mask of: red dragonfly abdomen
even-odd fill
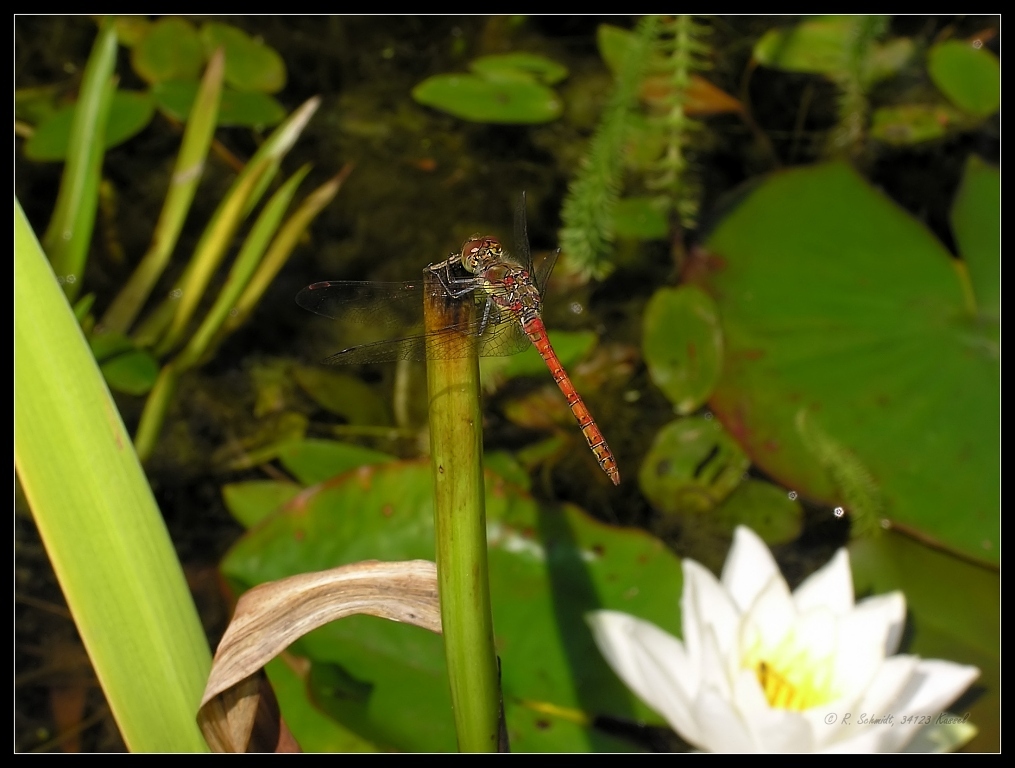
[[[620,481],[618,467],[613,455],[605,439],[559,361],[549,342],[542,320],[536,316],[523,324],[523,328],[543,359],[566,400],[600,466],[616,486]]]

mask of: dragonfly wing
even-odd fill
[[[515,207],[513,223],[513,235],[515,255],[518,260],[526,269],[530,268],[532,263],[527,232],[527,223],[526,194],[524,190],[520,195]]]
[[[428,349],[434,359],[459,359],[469,356],[475,350],[482,356],[502,356],[515,354],[531,344],[520,325],[516,323],[500,325],[486,331],[476,340],[477,323],[474,327],[453,326],[427,334],[421,334],[355,346],[337,353],[323,362],[330,365],[360,365],[391,362],[399,360],[426,361]]]
[[[532,344],[518,321],[513,318],[508,319],[480,336],[479,353],[483,357],[508,356],[521,352]]]
[[[380,282],[328,281],[315,283],[301,290],[296,297],[296,303],[303,308],[324,317],[389,329],[404,330],[420,322],[422,312],[423,292],[423,280],[407,282]]]
[[[426,342],[426,335],[416,335],[397,339],[387,340],[355,346],[341,351],[324,360],[324,364],[335,365],[352,365],[390,362],[400,360],[425,360]]]
[[[537,289],[541,297],[545,295],[547,283],[560,253],[560,248],[550,252],[538,259],[533,268],[533,275]]]
[[[514,241],[515,255],[518,260],[532,275],[538,291],[541,296],[545,294],[546,286],[559,254],[559,249],[534,262],[530,248],[527,230],[526,195],[523,190],[516,205],[514,216]]]

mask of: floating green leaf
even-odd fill
[[[750,463],[743,451],[717,420],[703,417],[690,417],[671,422],[662,428],[656,436],[640,468],[638,477],[641,490],[657,509],[670,514],[704,513],[712,510],[728,496],[742,481]]]
[[[967,556],[993,563],[999,559],[1000,485],[999,370],[996,323],[974,316],[957,263],[925,227],[874,190],[849,167],[835,163],[782,173],[759,186],[714,230],[705,247],[712,256],[699,265],[701,279],[718,303],[726,351],[722,376],[710,403],[753,460],[782,484],[812,498],[841,504],[833,477],[793,428],[801,408],[817,416],[823,432],[867,468],[884,501],[886,518]]]
[[[928,54],[928,71],[934,83],[954,104],[968,113],[983,118],[999,110],[1001,93],[1000,78],[1000,63],[990,51],[956,40],[950,40],[934,46]]]
[[[982,316],[993,321],[991,326],[997,330],[1000,313],[1000,232],[1001,228],[1000,173],[998,169],[989,166],[976,156],[971,156],[966,165],[964,175],[951,212],[951,222],[959,250],[968,270],[976,305]]]
[[[285,467],[303,484],[319,483],[358,467],[391,461],[394,457],[380,452],[354,445],[319,439],[305,439],[287,444],[279,449],[279,458]]]
[[[152,24],[146,35],[133,46],[131,59],[133,68],[143,79],[152,84],[170,80],[198,80],[205,61],[198,34],[191,23],[178,17],[165,17]]]
[[[148,393],[153,387],[159,372],[159,363],[147,350],[134,350],[124,354],[118,355],[107,360],[101,364],[100,369],[111,389],[127,394],[138,396]]]
[[[284,87],[286,82],[286,68],[281,56],[271,47],[253,39],[241,30],[233,26],[209,21],[203,25],[200,34],[206,56],[210,56],[218,47],[224,47],[226,54],[226,67],[225,78],[227,83],[240,91],[253,91],[267,93],[276,93]]]
[[[948,132],[963,124],[968,119],[956,110],[945,105],[904,104],[896,106],[878,108],[874,111],[870,131],[871,137],[894,146],[908,146],[944,137]]]
[[[277,100],[267,94],[255,92],[242,92],[226,88],[222,92],[217,121],[217,125],[240,127],[259,127],[275,125],[285,117],[285,110]],[[188,118],[199,88],[198,81],[169,81],[155,84],[152,88],[152,94],[159,108],[177,120],[183,121]]]
[[[701,407],[710,395],[719,376],[722,363],[722,337],[717,310],[712,298],[695,286],[686,285],[676,288],[661,288],[653,296],[646,309],[643,321],[643,351],[652,381],[663,391],[680,414],[689,414]]]
[[[301,492],[303,487],[293,482],[269,480],[256,480],[229,484],[222,487],[224,502],[231,515],[245,528],[251,528],[290,501]]]
[[[493,81],[474,75],[437,75],[427,79],[415,87],[411,93],[417,102],[444,111],[457,117],[475,122],[517,124],[528,124],[549,122],[558,118],[562,112],[562,103],[555,92],[541,84],[528,80],[501,80]]]
[[[822,17],[804,21],[792,27],[768,30],[756,43],[753,50],[754,58],[762,65],[786,71],[827,75],[840,73],[846,68],[848,47],[856,22],[856,17]]]
[[[106,149],[119,145],[136,135],[150,123],[154,113],[154,101],[148,92],[116,91],[113,95],[105,131],[104,144]],[[38,161],[54,161],[66,159],[70,134],[76,105],[70,105],[60,109],[40,124],[32,136],[25,144],[26,157]]]
[[[470,62],[469,67],[473,72],[489,80],[507,79],[511,80],[522,79],[536,80],[548,85],[553,85],[565,79],[568,74],[567,68],[556,62],[540,55],[522,52],[508,54],[484,56]]]
[[[763,481],[749,478],[739,484],[714,512],[715,524],[731,535],[738,525],[748,526],[768,544],[772,545],[790,542],[800,535],[803,522],[803,511],[799,503],[785,489]]]
[[[661,721],[623,687],[603,661],[584,622],[584,614],[599,607],[623,610],[650,620],[672,633],[679,629],[680,563],[662,544],[639,530],[614,528],[595,521],[574,507],[543,507],[514,486],[488,475],[487,510],[492,598],[509,737],[513,751],[624,751],[632,746],[590,727],[597,714],[657,724]],[[433,558],[432,492],[430,466],[417,462],[373,467],[302,495],[299,502],[251,531],[232,549],[221,566],[226,577],[240,589],[289,575],[367,559],[396,560]],[[316,630],[294,646],[293,651],[312,659],[311,685],[320,705],[362,736],[383,747],[415,751],[448,751],[456,748],[441,638],[418,628],[367,617],[351,617]]]
[[[308,753],[350,753],[379,751],[375,746],[345,728],[322,712],[310,696],[304,679],[283,658],[276,658],[266,665],[265,670],[279,704],[280,711],[286,725],[299,744],[302,751]]]
[[[597,28],[597,44],[600,55],[612,73],[616,75],[622,66],[624,59],[633,43],[634,33],[616,26],[601,23]]]

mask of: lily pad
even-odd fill
[[[961,128],[969,119],[954,109],[943,104],[932,105],[916,104],[877,108],[873,113],[870,134],[872,138],[894,146],[907,146],[941,138],[957,128]]]
[[[100,369],[111,389],[126,394],[138,396],[148,393],[154,385],[159,371],[158,363],[148,350],[135,350],[111,358],[101,364]]]
[[[795,540],[800,534],[803,521],[803,510],[799,503],[784,489],[763,481],[749,478],[739,484],[715,511],[715,520],[718,526],[732,534],[738,525],[748,526],[769,545],[782,544]]]
[[[223,498],[227,508],[234,519],[246,528],[251,528],[290,501],[301,492],[302,486],[292,482],[269,480],[257,480],[228,484],[222,487]]]
[[[999,109],[1001,90],[999,60],[989,51],[955,39],[935,45],[928,54],[928,71],[934,83],[956,106],[977,117],[986,117]]]
[[[309,697],[306,682],[293,668],[278,657],[266,665],[265,670],[277,699],[282,716],[287,726],[305,753],[347,753],[379,751],[377,747],[348,730],[322,712]]]
[[[722,338],[717,309],[710,296],[696,286],[682,286],[678,288],[662,288],[655,293],[647,306],[643,321],[643,351],[652,381],[659,387],[674,405],[677,412],[684,415],[694,412],[705,403],[718,379],[722,363]]]
[[[595,521],[574,506],[544,507],[513,485],[488,474],[487,512],[492,605],[510,742],[514,751],[615,751],[634,747],[589,726],[597,714],[661,725],[660,718],[632,696],[603,661],[584,622],[584,613],[597,608],[611,608],[636,614],[675,634],[679,628],[680,562],[660,542],[641,531],[611,527]],[[307,492],[244,537],[225,558],[221,570],[238,590],[285,576],[368,559],[397,560],[434,558],[431,475],[428,464],[412,462],[373,467]],[[311,686],[319,705],[361,736],[383,747],[414,751],[448,751],[456,749],[441,637],[418,628],[367,617],[350,617],[307,634],[292,650],[312,660]]]
[[[565,79],[568,74],[567,68],[556,62],[540,55],[526,52],[517,52],[508,54],[484,56],[470,62],[469,67],[473,72],[489,80],[508,79],[515,80],[520,78],[539,81],[547,85],[553,85]]]
[[[754,57],[761,65],[786,71],[827,75],[840,73],[846,68],[848,51],[857,21],[856,17],[833,16],[808,19],[791,27],[769,30],[756,43],[753,50]]]
[[[698,278],[718,302],[726,350],[723,373],[710,404],[754,461],[784,485],[814,499],[840,504],[842,492],[820,460],[807,449],[793,425],[803,409],[818,429],[870,471],[888,519],[963,555],[995,564],[999,559],[1000,464],[998,328],[976,314],[964,297],[972,291],[956,261],[924,226],[872,188],[847,165],[829,164],[777,174],[754,190],[713,232],[696,267]]]
[[[89,340],[92,351],[109,386],[115,391],[132,395],[143,395],[150,391],[158,375],[160,365],[148,350],[138,348],[127,336],[117,333],[103,333],[94,335]]]
[[[792,27],[769,30],[755,45],[753,53],[759,64],[784,71],[825,75],[834,78],[857,68],[854,63],[859,38],[870,36],[872,29],[883,29],[886,25],[885,17],[869,16],[825,16],[805,20]],[[897,74],[912,57],[916,46],[908,38],[896,38],[883,43],[869,42],[865,47],[863,60],[859,62],[859,77],[866,86]]]
[[[528,79],[492,80],[475,75],[437,75],[427,79],[413,89],[412,96],[417,102],[440,110],[469,121],[485,123],[532,124],[549,122],[558,118],[562,112],[562,102],[555,92],[543,85]]]
[[[319,483],[358,467],[388,462],[395,458],[391,455],[354,445],[321,439],[305,439],[289,443],[279,448],[278,456],[284,467],[303,484]]]
[[[118,91],[114,93],[106,126],[104,145],[106,149],[118,146],[142,131],[150,122],[154,114],[154,101],[148,92]],[[67,154],[70,132],[76,106],[72,104],[58,110],[40,124],[24,147],[26,156],[36,161],[56,161],[65,159]]]
[[[208,22],[203,25],[200,32],[205,54],[209,57],[221,46],[225,49],[226,59],[225,82],[241,92],[277,93],[285,86],[287,75],[284,62],[281,57],[273,48],[253,39],[243,31],[233,26],[215,22]]]
[[[639,484],[642,491],[658,510],[671,514],[692,514],[709,512],[721,503],[742,481],[750,463],[738,444],[725,431],[717,420],[703,417],[690,417],[671,422],[662,428],[656,436],[639,472]]]
[[[285,117],[285,110],[279,102],[267,94],[255,92],[242,92],[226,87],[222,93],[216,125],[238,127],[259,127],[275,125]],[[152,87],[152,94],[161,110],[179,121],[184,121],[188,119],[200,85],[196,80],[159,82]]]
[[[152,24],[145,35],[135,43],[131,55],[132,67],[144,80],[152,84],[169,80],[198,80],[205,60],[200,39],[192,24],[184,19],[176,17],[165,17]]]
[[[991,167],[975,156],[971,155],[952,209],[951,223],[958,246],[969,275],[978,310],[983,317],[990,320],[992,328],[999,329],[1000,309],[1000,224],[997,213],[1001,210],[1000,191],[1000,171]]]

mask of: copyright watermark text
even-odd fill
[[[970,712],[961,715],[945,712],[926,714],[870,713],[865,712],[859,713],[846,712],[842,713],[828,712],[823,719],[826,725],[856,726],[877,725],[892,727],[896,725],[953,725],[966,723],[970,717]]]

